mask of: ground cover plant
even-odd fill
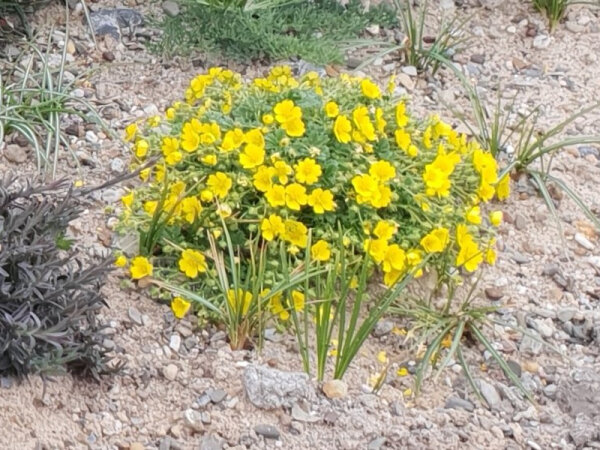
[[[258,9],[255,2],[231,5],[222,6],[221,2],[186,3],[184,13],[174,18],[165,18],[162,26],[164,33],[156,49],[165,55],[186,54],[196,50],[214,53],[237,60],[267,59],[275,61],[296,58],[319,64],[343,62],[344,57],[341,47],[341,42],[356,38],[367,26],[375,24],[386,26],[394,25],[396,21],[393,11],[385,6],[372,7],[368,12],[364,12],[359,0],[352,0],[344,7],[334,0],[320,0],[313,2],[284,2],[283,6],[275,2],[259,2]]]
[[[152,275],[155,284],[173,293],[172,309],[179,318],[192,308],[213,310],[218,318],[237,316],[237,321],[225,320],[233,348],[239,347],[241,330],[249,341],[261,333],[259,325],[272,318],[284,325],[291,320],[298,335],[303,359],[308,360],[307,330],[312,319],[321,327],[319,358],[335,329],[348,344],[334,376],[341,377],[367,335],[411,277],[418,277],[425,271],[435,273],[440,287],[495,261],[494,228],[501,222],[501,211],[487,211],[486,202],[509,196],[509,177],[499,179],[494,156],[435,116],[412,118],[404,99],[394,98],[370,80],[347,75],[324,80],[312,72],[296,80],[286,66],[273,68],[267,77],[243,82],[238,74],[217,67],[191,80],[183,101],[174,103],[162,117],[157,116],[128,126],[126,132],[134,153],[132,169],[152,158],[160,158],[156,166],[141,171],[142,185],[123,196],[122,231],[139,234],[139,253],[129,260],[123,255],[117,259],[118,266],[127,266],[132,279],[140,280]],[[366,287],[375,280],[381,280],[388,290],[367,294]],[[361,323],[357,322],[368,306],[379,305],[374,313]],[[342,288],[354,299],[346,303],[333,293]],[[351,302],[353,311],[345,323],[345,309]],[[322,377],[323,363],[317,369]]]
[[[0,181],[0,373],[21,376],[35,373],[52,374],[68,371],[97,376],[107,370],[108,359],[102,346],[102,326],[96,318],[98,311],[105,306],[105,301],[99,291],[100,284],[110,269],[108,261],[98,264],[85,265],[77,254],[69,249],[71,243],[65,236],[67,224],[79,215],[79,202],[69,187],[70,183],[63,181],[48,184],[28,183],[24,180],[5,175]]]
[[[593,5],[600,6],[599,2],[596,0],[532,0],[535,8],[546,15],[548,19],[550,27],[550,31],[553,31],[558,23],[563,19],[566,14],[568,7],[579,4],[588,5]]]

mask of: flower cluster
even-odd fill
[[[262,238],[271,253],[278,254],[282,242],[292,259],[304,260],[306,252],[316,261],[327,262],[338,243],[368,255],[384,274],[384,283],[391,285],[409,270],[421,274],[423,262],[443,273],[452,267],[472,272],[483,263],[494,264],[494,228],[501,220],[501,212],[484,215],[484,205],[495,196],[502,200],[509,195],[509,176],[499,179],[497,166],[493,156],[436,116],[417,118],[410,116],[405,99],[394,98],[370,80],[345,75],[324,79],[312,72],[296,79],[288,67],[276,67],[266,76],[245,84],[237,73],[216,67],[193,79],[185,93],[185,101],[175,103],[161,116],[127,126],[126,139],[132,143],[134,169],[151,157],[159,158],[154,166],[140,172],[143,184],[123,197],[123,227],[134,228],[147,240],[146,255],[164,255],[163,274],[201,281],[203,274],[214,269],[203,253],[208,249],[207,234],[222,240],[223,221],[239,246],[249,239]],[[133,279],[153,273],[149,260],[137,258],[130,264]],[[246,310],[246,294],[232,292],[227,300]],[[187,310],[183,299],[177,298],[177,311]],[[279,303],[272,307],[282,314]]]

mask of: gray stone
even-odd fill
[[[557,316],[558,319],[563,323],[571,321],[574,318],[578,311],[579,310],[575,308],[571,308],[567,307],[568,308],[562,308],[558,311]]]
[[[222,402],[227,396],[227,392],[222,389],[214,389],[207,392],[207,393],[210,398],[211,402],[215,403],[216,404]]]
[[[541,338],[532,330],[527,331],[536,338],[529,335],[523,335],[519,348],[522,353],[528,353],[533,355],[537,355],[540,353],[543,346]]]
[[[170,381],[174,381],[176,379],[178,372],[178,367],[173,364],[168,364],[167,366],[163,368],[163,375],[166,379]]]
[[[166,15],[170,17],[175,17],[179,14],[180,10],[179,5],[174,1],[168,0],[162,3],[162,8]]]
[[[11,377],[7,377],[4,376],[0,377],[0,388],[5,389],[9,389],[13,386],[14,382],[14,379]]]
[[[549,263],[543,266],[542,275],[551,277],[559,273],[559,266],[553,263]]]
[[[6,146],[3,152],[4,157],[9,161],[14,163],[21,164],[27,160],[27,153],[25,149],[16,144],[12,144]]]
[[[493,286],[489,286],[491,287],[486,287],[484,290],[486,297],[491,300],[496,301],[500,300],[504,295],[503,291],[501,288]]]
[[[448,409],[463,409],[470,412],[474,411],[475,407],[474,404],[469,401],[456,396],[452,396],[446,401],[445,408]]]
[[[254,431],[259,435],[261,435],[269,439],[279,439],[280,435],[280,431],[276,426],[267,424],[259,424],[254,427]]]
[[[131,306],[128,310],[128,315],[131,321],[137,325],[141,325],[143,324],[142,317],[140,311],[136,308]]]
[[[586,249],[591,251],[595,248],[594,244],[589,241],[582,233],[576,233],[574,237],[574,240],[582,247]]]
[[[416,77],[418,74],[417,68],[414,66],[409,66],[411,65],[407,66],[402,66],[401,71],[402,69],[402,72],[412,77]]]
[[[498,392],[495,387],[491,384],[480,378],[478,381],[480,391],[483,397],[491,409],[496,409],[500,406],[501,400],[500,396]]]
[[[174,334],[170,337],[169,346],[175,353],[179,352],[181,346],[181,342],[182,342],[181,338],[178,334]]]
[[[202,421],[202,417],[201,413],[192,409],[188,409],[184,411],[183,416],[186,426],[196,432],[201,432],[205,429]]]
[[[99,138],[98,137],[92,130],[88,130],[85,134],[85,139],[90,143],[95,144],[99,142]]]
[[[388,438],[382,437],[378,437],[370,442],[368,445],[367,450],[378,450],[386,443],[387,439]]]
[[[132,35],[136,27],[143,24],[143,16],[138,12],[134,10],[125,8],[118,8],[116,9],[102,9],[98,11],[94,11],[90,13],[90,22],[96,36],[105,35],[111,35],[114,39],[119,40],[121,36],[121,29],[128,29]]]
[[[535,320],[535,327],[538,332],[545,338],[550,338],[553,334],[555,330],[551,320],[550,319],[547,319],[543,320]]]
[[[290,408],[297,402],[301,400],[306,400],[310,401],[316,398],[316,394],[313,386],[309,383],[309,379],[307,374],[300,372],[286,372],[259,365],[249,365],[245,370],[243,376],[243,383],[246,394],[249,400],[254,406],[264,409],[270,409],[282,407],[282,406]]]
[[[394,326],[393,322],[392,322],[388,320],[380,320],[375,326],[372,333],[374,337],[381,337],[388,334],[393,330]]]
[[[552,40],[549,36],[540,34],[533,39],[533,47],[538,49],[542,49],[547,48],[550,44]]]
[[[578,448],[582,447],[591,442],[599,438],[600,429],[597,425],[597,422],[584,414],[578,414],[574,423],[569,431],[569,435]]]
[[[527,222],[525,218],[522,214],[517,213],[514,219],[514,224],[516,229],[519,230],[524,230],[527,226]]]
[[[525,255],[515,251],[513,251],[511,255],[511,259],[516,263],[520,265],[522,265],[527,264],[531,262],[531,259]]]
[[[125,164],[122,159],[118,158],[115,158],[111,160],[110,164],[110,168],[113,173],[120,173],[124,171],[125,169]]]
[[[557,392],[558,388],[556,384],[549,384],[543,388],[544,395],[551,399],[555,399],[556,397]]]
[[[208,434],[204,436],[201,440],[199,450],[222,450],[224,442],[217,436],[213,434]]]
[[[475,55],[471,55],[470,60],[472,62],[478,64],[483,64],[485,61],[485,55],[481,54],[473,54]]]
[[[320,421],[320,417],[317,416],[305,411],[299,404],[295,403],[292,407],[291,414],[293,419],[302,422],[306,422],[311,423]]]
[[[520,378],[521,377],[522,371],[521,367],[516,361],[512,360],[507,360],[506,362],[508,366],[513,372],[516,376]]]

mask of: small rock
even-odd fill
[[[521,377],[522,371],[521,367],[516,361],[512,360],[507,360],[506,362],[508,366],[513,372],[516,376],[520,378]]]
[[[567,21],[565,25],[566,28],[573,33],[581,33],[585,31],[585,27],[575,22],[569,21]]]
[[[555,399],[556,397],[557,392],[558,388],[556,384],[549,384],[543,388],[544,395],[551,399]]]
[[[397,75],[397,79],[400,84],[410,91],[413,90],[415,86],[415,82],[411,79],[411,77],[404,73],[401,73]]]
[[[9,389],[13,386],[14,382],[14,381],[12,377],[6,377],[2,376],[4,377],[0,377],[0,388],[5,389]]]
[[[544,266],[544,267],[542,271],[542,275],[551,277],[557,274],[560,270],[558,265],[553,263],[549,263]]]
[[[222,450],[223,446],[223,441],[219,437],[212,434],[208,434],[204,436],[201,440],[199,450]]]
[[[173,364],[168,364],[163,370],[163,375],[166,379],[170,381],[174,381],[176,378],[179,370],[177,366]]]
[[[536,340],[528,334],[523,336],[519,348],[521,352],[525,353],[529,353],[533,355],[538,355],[541,351],[543,345],[538,335]],[[535,336],[537,334],[530,330],[529,332]]]
[[[166,15],[170,17],[175,17],[179,14],[180,10],[179,5],[174,1],[168,0],[162,3],[162,8]]]
[[[519,230],[524,230],[527,226],[527,222],[524,216],[518,213],[517,213],[514,220],[514,224],[516,229]]]
[[[576,416],[576,419],[569,432],[569,435],[575,444],[577,448],[581,448],[592,441],[598,438],[599,431],[597,425],[593,419],[582,413]]]
[[[492,287],[486,287],[484,291],[487,298],[494,301],[498,301],[499,300],[504,296],[503,291],[501,288],[490,286]]]
[[[417,68],[414,66],[409,66],[411,65],[407,66],[402,66],[401,71],[402,69],[402,72],[412,77],[416,77],[418,75]]]
[[[317,397],[313,387],[309,382],[308,375],[302,372],[286,372],[264,366],[251,364],[246,367],[243,376],[243,383],[246,394],[249,400],[254,406],[264,409],[270,409],[282,407],[282,406],[290,408],[296,403],[301,400],[311,400]]]
[[[67,42],[66,46],[66,50],[68,54],[73,55],[76,53],[76,47],[74,43],[70,38]]]
[[[137,325],[141,325],[143,324],[141,312],[138,309],[134,307],[130,307],[128,310],[128,315],[131,321]]]
[[[85,92],[83,89],[77,88],[78,89],[74,89],[71,93],[72,96],[78,98],[84,98],[85,96]]]
[[[367,450],[378,450],[386,443],[387,439],[384,437],[380,437],[371,441],[368,445]]]
[[[299,404],[295,403],[292,407],[291,414],[293,419],[302,422],[306,422],[310,423],[317,422],[321,419],[317,416],[305,411]]]
[[[9,161],[17,164],[21,164],[27,160],[27,153],[24,148],[23,148],[15,144],[11,144],[6,146],[3,153],[5,158]]]
[[[337,412],[333,411],[329,411],[324,415],[323,419],[324,423],[332,425],[336,423],[340,416],[341,415]]]
[[[280,431],[277,427],[273,425],[263,424],[259,424],[254,427],[254,431],[259,435],[261,435],[269,439],[279,439],[280,435]]]
[[[479,388],[483,397],[491,409],[497,409],[501,403],[501,399],[495,387],[491,384],[480,378],[479,383]]]
[[[547,48],[550,44],[552,40],[549,36],[545,35],[537,35],[533,40],[533,44],[532,44],[534,48],[541,49]]]
[[[593,251],[595,247],[593,243],[592,243],[581,233],[576,233],[574,236],[574,240],[582,247],[590,251]]]
[[[542,336],[546,338],[550,338],[553,334],[555,330],[550,319],[547,319],[543,320],[536,320],[535,323],[535,327],[536,329],[541,335]]]
[[[533,374],[538,373],[539,369],[539,364],[533,360],[527,359],[528,360],[523,361],[523,369],[528,372]]]
[[[144,444],[143,444],[139,442],[134,442],[129,445],[129,450],[144,450],[145,448]]]
[[[376,24],[364,28],[370,34],[374,36],[376,36],[380,34],[380,26]]]
[[[376,324],[374,329],[372,333],[373,335],[374,336],[378,338],[388,334],[392,331],[394,327],[394,323],[392,321],[386,320],[381,320]]]
[[[509,34],[515,34],[517,30],[515,26],[513,25],[511,25],[507,27],[506,30]]]
[[[110,168],[113,173],[122,173],[125,169],[125,164],[122,159],[118,158],[113,158],[110,163]]]
[[[355,69],[361,65],[363,61],[361,59],[354,57],[348,57],[346,60],[346,66],[350,69],[352,70]]]
[[[221,389],[215,389],[208,392],[211,401],[215,404],[222,402],[227,396],[227,392],[225,390]]]
[[[109,51],[104,51],[102,54],[102,58],[106,61],[111,62],[115,60],[115,56],[113,52]]]
[[[201,413],[192,409],[188,409],[184,411],[183,418],[186,426],[196,432],[201,432],[204,430],[204,426],[202,422],[202,418]]]
[[[448,409],[463,409],[470,412],[474,411],[475,407],[473,403],[469,402],[469,401],[456,396],[452,396],[446,401],[445,408]]]
[[[181,345],[181,341],[182,343],[181,337],[177,334],[173,334],[170,339],[169,343],[169,347],[175,352],[179,352]]]
[[[89,143],[95,144],[99,142],[99,138],[98,137],[92,130],[88,130],[87,132],[86,130],[85,137],[86,141],[91,142]]]
[[[578,311],[576,308],[563,308],[558,311],[557,316],[560,321],[564,323],[568,322],[574,318]]]
[[[345,382],[335,379],[334,380],[330,380],[324,383],[322,389],[326,396],[331,399],[342,398],[346,396],[348,392],[348,388]]]
[[[472,62],[478,64],[483,64],[485,61],[485,55],[481,54],[473,54],[475,55],[471,55],[470,60]]]

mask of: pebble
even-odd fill
[[[575,241],[582,247],[590,251],[593,251],[595,247],[593,243],[592,243],[581,233],[575,233],[574,238]]]
[[[564,323],[569,321],[573,319],[577,313],[579,311],[575,308],[563,308],[558,311],[557,316],[557,317],[560,321]]]
[[[445,408],[448,409],[463,409],[470,412],[474,411],[475,407],[474,404],[469,401],[456,396],[452,396],[446,401]]]
[[[243,376],[243,384],[248,400],[256,407],[264,409],[272,409],[282,407],[282,406],[291,408],[293,404],[301,400],[305,400],[310,401],[316,398],[316,393],[306,374],[302,372],[288,372],[270,368],[266,366],[251,364],[246,367]]]
[[[569,21],[567,21],[565,25],[566,28],[573,33],[581,33],[585,31],[585,26],[579,24],[575,22]]]
[[[115,159],[112,159],[110,164],[110,168],[113,173],[122,173],[125,169],[125,164],[122,159],[118,158],[113,158]]]
[[[537,339],[535,339],[528,335],[523,335],[519,348],[521,352],[528,353],[535,355],[538,355],[541,351],[543,344]],[[530,330],[529,332],[533,334],[536,333]]]
[[[12,377],[6,377],[2,376],[4,377],[0,377],[0,388],[5,389],[9,389],[13,386],[14,382],[14,381]]]
[[[104,51],[102,54],[102,58],[106,61],[111,62],[115,60],[115,55],[113,52],[109,51]]]
[[[511,34],[515,34],[517,30],[515,26],[513,25],[506,27],[506,31]]]
[[[292,407],[291,414],[293,419],[302,422],[306,422],[310,423],[317,422],[321,419],[317,416],[305,411],[299,404],[295,403]]]
[[[483,64],[485,61],[485,55],[481,54],[473,54],[475,55],[471,55],[470,60],[472,62],[478,64]]]
[[[558,388],[556,384],[547,384],[543,389],[544,395],[551,399],[555,399],[557,394]]]
[[[163,375],[166,379],[170,381],[174,381],[176,378],[179,370],[177,366],[173,364],[168,364],[163,370]]]
[[[18,145],[14,144],[9,144],[11,145],[7,145],[3,152],[4,156],[8,161],[19,164],[25,162],[27,159],[27,153],[24,148],[23,148]]]
[[[207,393],[210,398],[211,402],[215,404],[222,402],[227,396],[227,392],[225,390],[221,389],[214,389],[207,392]]]
[[[134,307],[130,307],[128,310],[128,316],[131,321],[137,325],[141,325],[143,324],[141,312],[138,309]]]
[[[527,264],[532,260],[526,256],[518,252],[514,251],[511,255],[511,260],[512,258],[515,263],[522,265],[523,264]]]
[[[503,291],[501,288],[495,287],[486,287],[484,291],[487,298],[494,301],[500,300],[504,295]]]
[[[519,379],[522,373],[522,369],[521,367],[516,361],[512,360],[507,360],[506,362],[508,366],[513,372]]]
[[[276,426],[267,424],[259,424],[254,427],[254,431],[259,435],[261,435],[269,439],[279,439],[280,435],[280,430]]]
[[[400,84],[410,91],[414,89],[415,85],[415,83],[412,79],[411,77],[404,73],[401,73],[397,75],[397,79]]]
[[[206,434],[202,439],[200,443],[199,450],[223,450],[223,441],[219,437],[212,434]]]
[[[322,389],[324,393],[327,397],[331,399],[342,398],[346,396],[348,392],[348,388],[346,383],[340,380],[334,379],[335,380],[330,380],[324,383]]]
[[[378,450],[386,443],[387,439],[388,438],[382,437],[378,437],[370,442],[368,445],[367,450]]]
[[[90,143],[95,144],[99,142],[99,138],[98,137],[92,130],[88,130],[85,134],[85,139]]]
[[[495,387],[491,384],[480,378],[479,383],[479,388],[483,397],[491,409],[497,409],[501,403],[501,399],[499,394]]]
[[[533,47],[539,49],[543,49],[547,48],[550,44],[552,40],[549,36],[545,35],[537,35],[533,40],[533,44],[532,42]]]
[[[168,0],[162,3],[162,8],[166,15],[170,17],[176,17],[180,12],[179,4],[174,1]]]
[[[376,324],[374,329],[372,333],[373,335],[374,336],[378,338],[388,334],[392,331],[394,327],[394,323],[392,321],[386,320],[382,320]]]
[[[407,66],[402,66],[401,71],[402,69],[402,72],[412,77],[416,77],[418,74],[417,68],[414,66],[409,66],[411,65]]]
[[[527,226],[527,222],[524,216],[518,213],[515,217],[514,222],[515,228],[518,230],[524,230]]]
[[[184,421],[187,427],[191,428],[194,432],[201,432],[205,429],[202,421],[202,417],[201,413],[192,409],[186,409],[183,414]]]
[[[170,337],[169,346],[175,353],[179,352],[181,346],[181,342],[182,342],[181,338],[178,334],[174,334]]]
[[[129,445],[129,450],[144,450],[145,448],[144,444],[143,444],[139,442],[134,442]]]

